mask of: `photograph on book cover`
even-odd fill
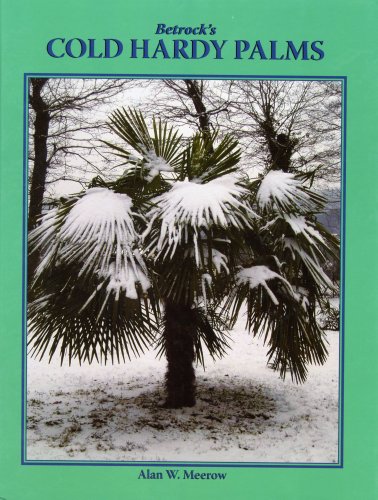
[[[344,239],[343,209],[346,79],[342,77],[259,77],[171,75],[143,78],[133,75],[26,74],[25,79],[24,175],[25,299],[22,442],[24,463],[47,464],[157,465],[171,463],[206,465],[341,467],[343,451],[343,273],[340,264],[340,242]]]

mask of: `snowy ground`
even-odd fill
[[[330,358],[323,367],[310,367],[308,381],[300,387],[292,383],[289,376],[285,383],[266,364],[266,349],[259,340],[247,335],[244,330],[244,323],[240,322],[234,332],[234,346],[227,357],[215,363],[209,360],[206,372],[197,367],[197,403],[195,407],[177,410],[165,409],[158,406],[163,402],[164,360],[156,360],[153,352],[126,364],[114,366],[60,366],[58,360],[49,366],[47,362],[28,361],[28,410],[27,459],[52,460],[171,461],[278,462],[337,462],[338,424],[338,379],[339,345],[337,332],[328,332]]]

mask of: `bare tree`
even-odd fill
[[[270,167],[287,170],[317,170],[317,178],[324,178],[328,181],[339,181],[340,175],[341,83],[333,81],[315,82],[307,81],[232,80],[225,81],[197,80],[171,80],[157,81],[150,81],[152,96],[143,108],[147,114],[157,113],[163,117],[190,129],[209,129],[218,128],[221,134],[229,132],[237,136],[243,149],[245,165],[262,169]]]
[[[282,170],[317,170],[318,176],[334,181],[339,180],[340,170],[341,87],[340,82],[282,81],[262,81],[245,80],[221,83],[229,97],[227,120],[220,124],[236,133],[243,144],[246,158],[250,159],[255,166],[275,167],[279,165]]]
[[[29,85],[29,127],[30,131],[29,156],[30,175],[29,210],[28,227],[33,227],[37,217],[41,214],[43,201],[47,186],[59,180],[71,180],[79,183],[78,188],[92,176],[99,173],[104,174],[104,168],[99,167],[107,164],[108,160],[98,139],[106,133],[106,109],[115,100],[120,100],[124,91],[137,83],[129,80],[102,79],[31,78]]]
[[[184,127],[188,127],[192,130],[210,131],[217,119],[216,117],[227,110],[227,102],[222,102],[219,97],[214,91],[213,86],[213,82],[209,80],[200,80],[186,79],[184,80],[152,80],[148,82],[151,93],[151,97],[148,99],[143,107],[147,115],[158,115],[165,119],[174,121],[175,123]]]

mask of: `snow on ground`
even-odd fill
[[[310,366],[308,381],[302,386],[293,385],[289,375],[286,381],[280,380],[277,373],[266,365],[266,350],[261,340],[253,338],[245,333],[244,322],[240,320],[233,334],[233,348],[227,357],[214,363],[209,359],[206,372],[197,367],[197,403],[195,407],[175,410],[159,407],[164,399],[164,384],[165,361],[156,359],[154,351],[125,364],[113,366],[60,366],[59,362],[28,360],[28,402],[27,459],[32,460],[184,461],[259,462],[337,462],[338,426],[338,375],[339,347],[337,332],[328,332],[329,358],[324,366]]]

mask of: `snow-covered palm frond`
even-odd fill
[[[271,170],[263,178],[257,191],[256,200],[259,206],[263,209],[271,209],[276,211],[290,213],[316,212],[323,208],[325,203],[325,199],[313,191],[306,188],[303,183],[303,179],[299,178],[295,174],[284,172],[280,170]]]
[[[149,131],[146,121],[141,113],[131,109],[127,110],[123,108],[112,113],[109,125],[112,131],[126,143],[126,150],[122,145],[117,145],[104,141],[107,145],[115,151],[116,155],[124,159],[128,165],[128,169],[136,169],[142,177],[146,177],[147,181],[150,182],[162,172],[171,172],[181,164],[184,147],[182,143],[182,136],[178,131],[164,123],[159,119],[152,118],[152,132]]]
[[[280,371],[280,375],[285,378],[287,370],[296,382],[305,382],[308,363],[324,363],[327,353],[322,332],[316,321],[313,304],[310,304],[307,292],[303,287],[292,285],[289,281],[289,273],[285,273],[283,263],[280,269],[274,270],[266,266],[258,265],[241,269],[237,275],[235,284],[230,289],[230,293],[224,308],[229,312],[234,322],[237,318],[243,303],[247,305],[247,327],[254,335],[263,337],[264,341],[269,347],[269,358],[272,362],[273,368]]]
[[[289,293],[291,293],[294,297],[294,291],[292,287],[288,281],[281,275],[273,271],[266,266],[262,265],[258,265],[248,268],[243,268],[238,272],[237,276],[237,280],[238,284],[248,284],[249,288],[253,289],[261,285],[266,291],[275,305],[280,304],[277,298],[269,287],[268,283],[266,282],[271,280],[276,279],[280,280],[284,285]]]
[[[31,245],[42,250],[43,258],[36,272],[37,278],[47,267],[51,267],[54,260],[67,266],[81,262],[78,278],[91,277],[95,272],[100,277],[114,278],[110,282],[119,282],[122,275],[125,283],[129,280],[128,274],[139,275],[145,267],[139,253],[134,251],[139,238],[135,230],[133,219],[132,202],[128,195],[116,193],[106,188],[91,188],[82,197],[78,198],[68,211],[57,209],[43,217],[41,223],[30,235]]]
[[[324,246],[326,244],[323,237],[311,223],[304,216],[300,216],[291,214],[284,214],[284,219],[290,226],[292,230],[295,235],[302,234],[304,238],[308,241],[308,243],[315,246],[320,244]]]
[[[155,151],[148,151],[145,155],[145,160],[144,167],[146,170],[146,178],[149,183],[156,177],[165,173],[169,173],[173,172],[173,167],[162,157],[157,155]]]
[[[323,292],[324,288],[333,289],[333,285],[323,269],[324,265],[331,258],[338,258],[338,240],[332,235],[322,226],[313,219],[301,216],[290,214],[286,214],[278,215],[274,220],[269,222],[262,230],[264,237],[271,239],[276,242],[274,251],[280,260],[286,263],[286,266],[291,267],[296,274],[300,277],[300,270],[306,269],[309,274],[312,278],[312,288],[316,290],[319,297]]]
[[[291,254],[293,261],[300,261],[311,276],[316,287],[320,292],[324,290],[324,288],[334,289],[334,285],[324,271],[321,262],[316,254],[317,253],[314,247],[310,247],[307,251],[293,238],[284,238],[284,246]],[[324,262],[324,256],[322,256],[323,264]]]
[[[137,355],[149,348],[157,332],[156,315],[151,313],[149,309],[153,303],[133,300],[121,293],[116,301],[113,293],[109,298],[107,290],[103,286],[97,287],[98,281],[88,282],[77,280],[72,270],[60,267],[55,269],[50,278],[37,286],[33,293],[34,299],[29,305],[28,318],[28,343],[31,355],[42,358],[46,353],[50,359],[58,351],[62,361],[66,356],[70,361],[76,357],[80,362],[86,361],[90,363],[94,360],[105,363],[125,360],[125,356]],[[95,297],[91,297],[93,290],[97,291]],[[82,303],[87,303],[86,308],[82,307]]]
[[[83,263],[79,276],[97,272],[102,276],[110,271],[110,263],[113,263],[114,273],[119,274],[122,268],[128,267],[128,262],[134,263],[133,249],[139,239],[134,227],[131,198],[124,194],[119,194],[105,188],[93,188],[88,190],[69,212],[59,232],[58,238],[61,243],[61,248],[59,252],[59,257],[68,264],[79,261]]]
[[[316,303],[324,294],[324,289],[332,289],[333,285],[323,268],[330,256],[338,258],[338,243],[335,237],[316,221],[314,214],[322,208],[324,199],[304,186],[305,179],[280,171],[271,171],[260,181],[256,181],[249,186],[252,195],[256,200],[256,207],[260,217],[254,225],[255,235],[249,235],[246,240],[251,242],[252,264],[238,271],[235,277],[235,283],[230,288],[230,294],[225,308],[235,321],[244,302],[247,307],[247,325],[254,335],[262,335],[269,348],[269,356],[272,361],[272,365],[284,378],[287,369],[296,381],[301,382],[305,381],[307,370],[306,363],[323,363],[326,356],[326,349],[322,331],[317,322],[315,314]]]
[[[30,253],[39,252],[42,257],[34,274],[34,280],[37,280],[44,271],[52,268],[56,260],[59,243],[56,236],[60,228],[64,222],[65,213],[58,208],[54,208],[42,217],[40,221],[40,225],[30,232],[28,240],[30,247]]]
[[[134,216],[131,198],[103,187],[89,189],[84,195],[75,197],[42,218],[40,225],[30,233],[31,250],[39,250],[41,260],[36,272],[29,307],[29,337],[32,353],[42,356],[47,350],[51,356],[59,349],[62,357],[66,355],[71,359],[75,357],[90,362],[94,359],[113,360],[139,352],[148,346],[153,338],[158,314],[158,304],[150,290],[151,286],[144,261],[138,249],[139,237],[134,225]]]
[[[246,200],[247,190],[237,183],[235,178],[231,176],[224,176],[206,183],[192,182],[186,180],[176,182],[169,191],[157,197],[154,201],[154,205],[148,213],[149,225],[143,236],[147,244],[147,251],[156,258],[172,258],[180,245],[193,245],[195,258],[198,266],[203,260],[203,253],[199,248],[201,241],[207,239],[206,233],[214,227],[221,227],[226,231],[231,228],[244,229],[251,226],[250,219],[256,216]]]

